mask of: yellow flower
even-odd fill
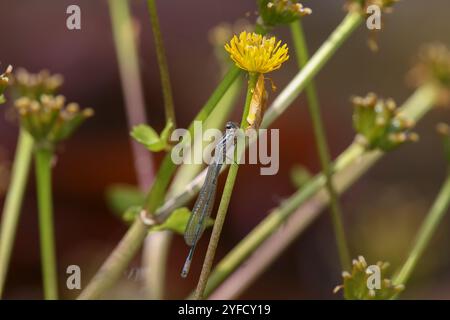
[[[276,42],[276,37],[267,38],[261,35],[254,33],[248,33],[244,31],[240,33],[239,38],[235,35],[229,43],[225,44],[225,50],[230,53],[231,58],[239,68],[256,73],[267,73],[280,68],[281,64],[289,59],[288,50],[286,43],[281,46],[281,41]]]

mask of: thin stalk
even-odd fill
[[[148,9],[150,16],[151,25],[154,37],[157,57],[160,73],[163,95],[165,110],[166,120],[167,122],[172,121],[172,122],[176,128],[176,120],[170,78],[167,60],[163,41],[161,33],[159,21],[155,0],[147,0]]]
[[[30,165],[33,146],[33,138],[23,129],[21,129],[19,135],[12,171],[11,180],[6,197],[2,215],[2,220],[0,232],[0,298],[2,297],[4,286],[6,279],[13,245],[21,208],[25,188],[29,172]]]
[[[350,256],[345,231],[340,203],[333,182],[333,174],[331,166],[331,159],[320,109],[318,97],[314,82],[312,80],[305,89],[316,141],[319,157],[322,169],[326,177],[326,188],[330,197],[330,204],[332,220],[341,266],[343,270],[350,270]],[[300,19],[290,24],[298,65],[300,69],[306,65],[309,59],[309,55],[306,40]]]
[[[123,94],[125,98],[125,106],[128,122],[128,130],[131,131],[134,126],[147,122],[145,104],[141,79],[139,69],[137,43],[137,37],[133,29],[131,15],[128,2],[124,1],[109,0],[110,13],[113,30],[114,40],[121,78]],[[154,176],[154,163],[152,154],[130,136],[130,143],[132,147],[135,172],[139,187],[142,192],[145,192],[150,185],[151,181]],[[153,290],[147,290],[149,297],[157,299],[160,298],[157,291]],[[153,275],[156,271],[155,265],[146,266],[146,269],[151,269]],[[146,261],[144,255],[144,262]]]
[[[295,77],[274,101],[266,113],[260,128],[266,128],[285,111],[292,102],[301,92],[305,86],[318,72],[334,53],[361,23],[363,19],[358,13],[349,13],[302,70]],[[149,214],[153,214],[156,208],[161,207],[155,215],[157,222],[161,223],[165,221],[174,209],[190,200],[198,191],[200,186],[204,180],[204,172],[185,188],[185,192],[169,200],[162,206],[158,205],[154,205],[159,199],[163,199],[165,192],[165,188],[155,188],[156,184],[161,183],[165,183],[164,179],[170,179],[172,175],[161,177],[161,182],[155,179],[154,184],[146,200],[144,207]],[[198,115],[195,120],[200,120],[205,119],[223,95],[228,88],[234,81],[240,72],[236,67],[232,67]],[[130,261],[114,259],[113,256],[122,256],[124,251],[129,249],[125,246],[117,246],[99,271],[112,269],[120,274]],[[107,285],[97,281],[92,286],[101,287],[98,291],[91,287],[90,291],[100,294],[112,284],[115,280],[117,275],[112,273],[111,277],[102,276]],[[135,228],[137,224],[143,225],[140,221],[135,221],[124,238],[129,236],[131,229]],[[87,299],[91,299],[91,295],[82,293],[82,296]],[[171,171],[173,173],[176,168],[171,160],[173,167]],[[169,159],[164,159],[164,161],[169,161]]]
[[[46,300],[54,300],[58,299],[57,271],[56,262],[54,234],[53,213],[52,203],[51,164],[53,155],[52,151],[46,148],[38,148],[35,152],[35,163],[37,190],[37,195],[39,215],[39,224],[42,272],[44,289],[44,296]]]
[[[449,173],[437,197],[420,228],[417,235],[412,248],[406,261],[395,278],[394,279],[394,284],[406,284],[415,268],[422,256],[431,239],[444,216],[448,211],[450,200],[450,175]]]
[[[205,293],[205,297],[210,294],[248,257],[282,225],[286,222],[293,212],[324,187],[326,179],[324,175],[320,173],[283,203],[282,207],[273,211],[261,222],[231,251],[225,256],[212,273],[209,279]],[[413,94],[403,105],[400,110],[405,117],[418,121],[429,111],[435,102],[439,91],[433,84],[420,86]],[[337,158],[332,171],[336,174],[348,167],[356,160],[364,154],[364,149],[358,144],[353,144]]]
[[[136,42],[136,35],[133,29],[132,21],[128,1],[124,1],[108,0],[115,46],[121,78],[122,88],[125,101],[125,107],[128,123],[129,132],[135,126],[147,121],[143,91],[139,69],[139,61]],[[151,154],[140,144],[130,137],[130,142],[132,147],[134,162],[134,166],[139,186],[144,191],[149,187],[154,174],[154,164]]]
[[[140,219],[136,219],[125,235],[93,278],[81,293],[77,299],[80,300],[97,299],[119,279],[127,265],[134,256],[141,246],[148,232],[147,227],[142,223]]]
[[[221,233],[228,209],[237,175],[239,167],[239,163],[235,162],[230,167],[220,203],[216,217],[213,229],[202,269],[195,293],[195,299],[202,299],[211,270]],[[241,129],[246,129],[246,121],[249,111],[250,104],[256,83],[258,74],[250,74],[249,78],[245,104],[241,122]]]

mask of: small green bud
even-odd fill
[[[15,107],[20,117],[22,125],[33,137],[38,143],[49,144],[53,144],[69,137],[76,129],[80,124],[93,115],[93,109],[86,109],[80,110],[79,104],[73,103],[65,104],[65,97],[61,95],[54,96],[42,94],[38,101],[27,97],[18,98],[15,102]]]
[[[431,81],[437,83],[444,88],[448,89],[450,86],[450,49],[445,45],[441,43],[431,43],[423,46],[419,51],[419,53],[416,59],[417,63],[410,73],[409,78],[413,84],[418,85]]]
[[[258,0],[259,12],[264,25],[269,27],[273,27],[277,25],[288,24],[304,16],[309,15],[313,12],[310,8],[303,7],[301,3],[295,1],[287,0]]]
[[[4,103],[5,101],[3,94],[8,85],[10,81],[10,77],[13,69],[11,65],[9,65],[3,74],[0,74],[0,104]]]
[[[391,150],[408,141],[414,142],[418,140],[418,134],[409,131],[414,127],[415,123],[412,119],[408,119],[399,114],[394,100],[390,99],[385,100],[379,99],[374,93],[370,93],[365,97],[353,97],[352,102],[354,107],[353,118],[353,124],[357,134],[356,140],[369,150],[378,149],[385,151]]]
[[[373,265],[369,266],[363,256],[359,256],[358,259],[354,259],[352,262],[352,268],[351,272],[346,271],[342,272],[343,284],[338,286],[333,290],[336,294],[339,290],[343,289],[345,299],[350,300],[379,300],[390,299],[405,289],[403,285],[394,285],[390,279],[386,278],[386,272],[389,266],[389,263],[380,261]]]
[[[20,67],[15,74],[13,80],[13,87],[17,96],[23,96],[28,97],[32,99],[39,99],[43,95],[47,94],[51,95],[55,94],[57,90],[61,87],[63,83],[63,79],[62,75],[58,74],[52,74],[47,70],[43,70],[36,74],[30,73],[24,69]]]

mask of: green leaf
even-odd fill
[[[6,101],[4,96],[2,93],[0,96],[0,104],[6,103],[4,102]]]
[[[165,150],[169,147],[168,140],[174,126],[172,121],[168,121],[160,136],[157,133],[152,127],[143,124],[133,127],[131,135],[136,141],[144,145],[148,149],[153,152],[157,152],[160,151]]]
[[[106,192],[106,198],[108,205],[112,211],[118,215],[123,217],[124,214],[130,207],[142,205],[145,199],[144,193],[139,190],[136,186],[121,184],[117,184],[109,187]]]
[[[179,234],[183,234],[189,219],[191,212],[187,207],[181,207],[183,208],[176,209],[163,224],[150,228],[150,232],[160,231],[165,230],[169,230],[175,232]],[[206,222],[206,227],[211,227],[214,223],[214,219],[208,218]]]
[[[131,134],[132,137],[138,142],[142,144],[146,147],[152,151],[154,151],[154,149],[158,149],[163,146],[162,145],[161,141],[159,136],[154,129],[147,125],[142,124],[137,126],[133,127]]]

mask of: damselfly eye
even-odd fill
[[[239,128],[238,125],[231,121],[228,121],[226,125],[226,130],[237,129]]]

